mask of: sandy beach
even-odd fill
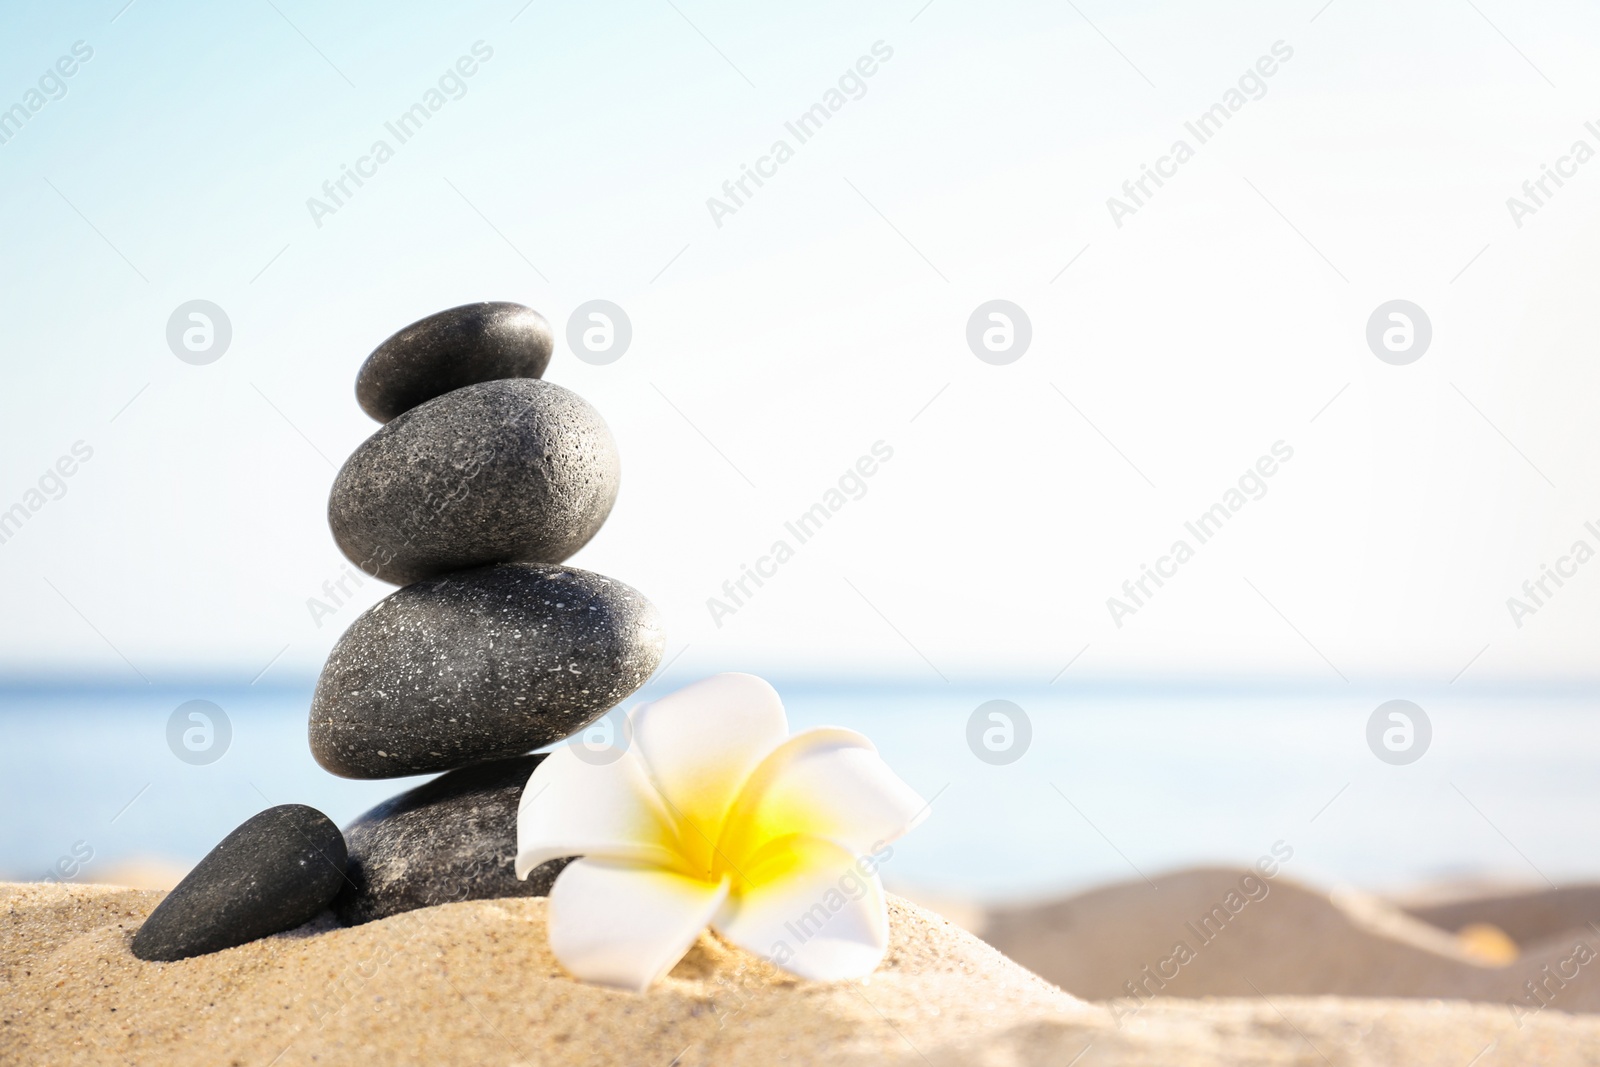
[[[474,901],[427,908],[347,930],[324,918],[285,934],[177,963],[141,963],[127,950],[132,934],[163,893],[107,886],[11,884],[0,886],[0,966],[5,976],[0,1062],[67,1064],[504,1064],[1056,1064],[1334,1065],[1600,1064],[1600,1019],[1549,1009],[1516,1019],[1503,1003],[1279,994],[1095,1003],[1071,996],[935,914],[896,898],[891,904],[891,949],[879,972],[859,982],[804,983],[708,936],[654,989],[642,997],[581,984],[566,976],[547,951],[544,899]]]
[[[1600,887],[1416,894],[1396,900],[1348,889],[1324,890],[1279,877],[1268,881],[1238,869],[1200,868],[1107,886],[1063,899],[987,911],[977,932],[1009,957],[1074,994],[1090,999],[1225,996],[1266,994],[1465,999],[1495,1004],[1509,1016],[1521,1018],[1553,1010],[1600,1012],[1600,955],[1595,923],[1600,919]]]

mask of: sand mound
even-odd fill
[[[128,939],[162,894],[97,886],[0,885],[4,922],[0,942],[0,1063],[320,1065],[363,1064],[640,1064],[1019,1065],[1215,1064],[1465,1065],[1492,1045],[1495,1064],[1600,1065],[1600,1027],[1600,1021],[1546,1012],[1517,1028],[1505,1009],[1479,1005],[1254,997],[1248,1002],[1157,1001],[1122,1015],[1069,997],[931,913],[897,900],[891,904],[892,950],[880,971],[864,982],[799,983],[746,954],[706,937],[654,991],[640,997],[578,984],[563,975],[545,946],[543,899],[465,902],[417,911],[345,930],[323,921],[278,937],[178,963],[144,963],[130,956]]]
[[[1408,914],[1443,929],[1456,930],[1475,924],[1490,924],[1499,928],[1519,944],[1529,946],[1568,942],[1575,932],[1586,930],[1590,936],[1600,931],[1600,885],[1580,885],[1529,891],[1494,891],[1446,895],[1435,893],[1429,897],[1400,902]]]
[[[1402,909],[1379,898],[1353,892],[1317,892],[1281,877],[1246,883],[1260,900],[1241,890],[1242,870],[1198,869],[1157,877],[1155,889],[1141,881],[1100,888],[1062,901],[990,911],[983,938],[1015,960],[1072,993],[1090,999],[1166,996],[1246,996],[1279,994],[1449,998],[1494,1002],[1509,1016],[1551,1008],[1571,1012],[1600,1011],[1600,940],[1588,919],[1600,919],[1600,894],[1592,889],[1509,895]],[[1493,926],[1505,934],[1505,953],[1484,952],[1485,936],[1459,937],[1457,931],[1475,926]]]

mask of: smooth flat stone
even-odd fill
[[[318,680],[310,715],[310,745],[316,760],[330,772],[349,778],[386,778],[448,770],[474,761],[518,755],[574,734],[641,686],[660,663],[665,638],[657,610],[641,594],[619,581],[568,566],[509,564],[429,578],[394,592],[357,618],[336,644]]]
[[[132,939],[132,952],[142,960],[173,961],[229,948],[300,926],[329,905],[343,884],[347,857],[345,842],[338,827],[323,813],[305,805],[287,804],[261,811],[226,836],[157,906]]]
[[[598,413],[575,393],[540,379],[501,379],[467,386],[439,396],[395,418],[356,449],[335,478],[329,501],[329,520],[336,542],[349,559],[370,574],[398,585],[458,569],[510,561],[559,563],[581,548],[600,529],[616,498],[621,468],[612,435]]]
[[[553,333],[547,320],[536,311],[513,302],[481,302],[456,307],[430,315],[397,331],[370,354],[357,373],[356,394],[361,408],[378,422],[387,422],[419,404],[457,388],[498,379],[542,377],[553,351]]]
[[[502,897],[544,896],[568,859],[554,860],[533,869],[526,880],[517,879],[514,868],[518,807],[524,786],[543,756],[521,756],[457,769],[391,799],[365,813],[345,830],[350,852],[348,878],[333,907],[345,925],[357,925],[418,908],[466,900]]]

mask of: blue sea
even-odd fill
[[[885,680],[776,681],[795,727],[840,724],[868,733],[895,769],[933,804],[927,822],[898,844],[883,870],[890,887],[995,901],[1035,898],[1196,864],[1249,863],[1281,841],[1294,851],[1284,872],[1303,881],[1386,889],[1447,880],[1490,878],[1543,886],[1600,877],[1600,692],[1593,686],[1368,691],[1282,686],[1065,684],[1045,688],[985,682],[930,686]],[[310,679],[299,685],[241,687],[192,682],[133,687],[52,682],[0,684],[0,878],[34,880],[65,869],[82,882],[136,859],[191,865],[240,821],[272,803],[299,802],[319,807],[341,824],[421,779],[351,782],[321,771],[306,748]],[[1384,719],[1380,725],[1412,748],[1380,759],[1368,725],[1379,705],[1395,697],[1413,701],[1427,724]],[[169,746],[169,724],[178,708],[195,699],[220,707],[228,728],[180,716],[180,728],[201,731]],[[1011,702],[999,720],[978,709],[997,699]],[[641,698],[675,687],[682,679],[645,689]]]

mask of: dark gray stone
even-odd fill
[[[293,804],[272,807],[250,818],[224,838],[154,909],[132,940],[132,952],[142,960],[173,961],[225,949],[300,926],[330,904],[344,882],[347,854],[344,840],[337,826],[324,814],[308,806]]]
[[[457,388],[497,379],[542,377],[553,351],[553,335],[548,321],[536,311],[512,302],[478,302],[439,312],[404,327],[379,345],[361,366],[356,379],[356,396],[364,411],[379,422],[387,422],[419,404]]]
[[[329,523],[341,551],[367,573],[399,585],[458,569],[508,561],[559,563],[581,548],[600,528],[615,501],[620,478],[619,460],[611,434],[597,412],[578,395],[546,381],[525,378],[500,380],[467,386],[439,396],[395,418],[356,449],[337,475],[329,499]]]
[[[393,798],[366,813],[345,830],[350,850],[348,878],[334,905],[335,914],[347,925],[357,925],[414,909],[463,900],[545,895],[568,859],[550,861],[530,871],[528,879],[518,880],[514,871],[517,813],[523,787],[543,756],[524,756],[460,768]]]
[[[443,771],[476,761],[522,754],[575,733],[640,687],[658,666],[665,641],[657,611],[641,594],[621,582],[572,567],[531,564],[507,564],[430,578],[396,591],[357,618],[335,646],[318,681],[309,717],[312,754],[326,770],[350,778],[384,778]]]

